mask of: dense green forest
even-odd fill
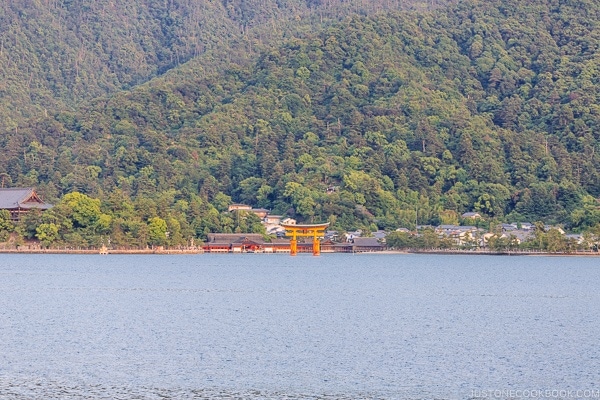
[[[81,81],[57,72],[66,64],[58,62],[46,76],[47,96],[57,103],[57,112],[36,113],[0,134],[0,176],[10,186],[32,186],[60,206],[31,224],[54,224],[57,238],[76,233],[84,244],[99,234],[110,235],[114,243],[147,244],[153,228],[179,232],[182,240],[205,237],[207,232],[258,229],[251,217],[236,221],[224,211],[231,201],[246,203],[305,221],[330,221],[335,229],[392,229],[420,224],[455,223],[462,212],[476,211],[493,221],[543,221],[581,232],[600,224],[600,154],[596,153],[600,138],[600,3],[592,1],[540,0],[469,1],[394,11],[400,4],[364,10],[346,8],[339,22],[331,18],[344,3],[286,3],[280,15],[268,15],[268,1],[261,10],[241,1],[214,6],[227,14],[212,24],[231,22],[238,33],[212,42],[231,46],[214,53],[187,51],[180,34],[176,44],[161,36],[148,52],[158,59],[146,64],[131,59],[132,67],[103,74],[92,56],[81,62]],[[93,219],[76,219],[73,196],[94,202]],[[27,100],[16,94],[12,105],[0,108],[14,122],[13,108],[26,109]],[[158,2],[170,13],[201,3]],[[223,35],[209,28],[196,34],[197,44]],[[122,6],[135,14],[140,26],[150,25],[139,8]],[[62,84],[51,85],[53,71],[62,76]],[[122,43],[106,42],[132,57]],[[101,23],[85,25],[107,35]],[[19,70],[34,82],[40,76]],[[143,43],[134,30],[128,35]],[[252,40],[242,38],[253,29]],[[52,93],[54,87],[69,94]],[[26,40],[14,40],[21,47]]]
[[[206,73],[226,68],[231,59],[240,62],[255,54],[257,46],[273,42],[297,30],[309,30],[354,13],[365,14],[384,10],[432,7],[442,0],[423,2],[419,0],[379,0],[367,2],[360,0],[278,0],[128,0],[3,0],[0,7],[0,129],[17,129],[22,122],[28,118],[52,115],[65,109],[76,110],[85,101],[138,85],[195,59],[195,73]]]

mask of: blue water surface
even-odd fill
[[[382,254],[327,254],[320,257],[260,254],[159,256],[155,255],[0,255],[0,398],[380,398],[385,399],[472,398],[488,390],[599,390],[600,377],[600,259],[591,257],[486,256]]]

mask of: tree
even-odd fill
[[[10,212],[7,210],[0,210],[0,242],[4,242],[8,240],[10,233],[14,231],[14,225],[11,220]]]
[[[16,228],[19,234],[21,234],[24,238],[29,239],[34,238],[37,233],[36,229],[42,222],[42,214],[39,209],[31,210],[22,217],[18,224]]]
[[[567,242],[565,236],[556,229],[552,228],[553,229],[549,229],[545,236],[546,247],[545,249],[550,252],[564,252],[567,248]]]
[[[587,195],[583,197],[581,202],[580,207],[574,209],[571,213],[570,218],[574,227],[587,228],[595,226],[600,223],[600,206],[597,200],[592,196]]]
[[[68,207],[71,211],[70,216],[74,223],[74,226],[83,228],[87,227],[94,226],[100,217],[101,213],[100,206],[101,203],[99,199],[95,199],[78,192],[73,192],[66,195],[62,198],[61,203]]]
[[[417,245],[422,248],[431,249],[438,248],[440,245],[440,240],[437,233],[431,229],[425,229],[417,240]]]
[[[398,249],[414,247],[415,243],[414,238],[410,234],[406,232],[401,232],[395,231],[390,233],[386,237],[386,244],[393,248],[400,248]]]
[[[163,219],[159,217],[154,217],[148,220],[148,238],[149,244],[153,245],[162,246],[166,245],[168,241],[168,229],[167,222]]]
[[[58,238],[59,234],[59,227],[53,223],[41,223],[36,229],[36,236],[41,243],[43,247],[47,248]]]
[[[283,195],[291,200],[292,204],[295,208],[295,212],[307,219],[309,219],[315,215],[316,203],[311,190],[296,182],[289,182],[286,186]]]

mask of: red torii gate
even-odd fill
[[[297,255],[297,237],[313,237],[313,255],[316,256],[320,255],[320,243],[319,238],[324,236],[326,228],[329,226],[329,223],[322,223],[320,224],[284,224],[280,225],[286,230],[286,236],[291,236],[290,245],[290,255],[294,256]]]

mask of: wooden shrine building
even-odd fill
[[[13,222],[18,222],[25,214],[34,209],[45,210],[52,208],[52,204],[47,203],[35,192],[34,188],[0,188],[0,210],[4,209],[9,211]]]

